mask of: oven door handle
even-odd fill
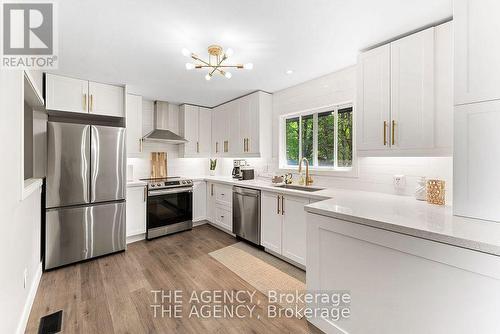
[[[162,190],[152,190],[148,192],[148,196],[159,196],[169,194],[174,194],[178,193],[191,192],[193,191],[192,187],[185,187],[183,188],[172,189]]]

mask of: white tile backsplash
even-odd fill
[[[398,194],[413,196],[417,182],[421,176],[446,180],[446,199],[449,204],[452,200],[452,187],[453,161],[452,157],[358,157],[358,164],[359,172],[357,177],[319,176],[314,176],[314,184],[321,187],[329,187]],[[255,168],[257,175],[273,173],[278,172],[278,120],[281,115],[322,106],[355,101],[356,71],[354,66],[280,91],[273,94],[273,159],[247,158],[248,163]],[[150,172],[149,152],[156,151],[166,151],[168,156],[168,175],[173,176],[200,176],[209,174],[209,158],[194,159],[178,157],[178,146],[155,143],[144,143],[144,153],[134,158],[128,158],[128,163],[134,166],[134,179],[148,177]],[[233,164],[233,159],[227,158],[218,158],[216,175],[231,175]],[[397,192],[393,185],[393,177],[396,173],[406,175],[406,186],[401,190]],[[152,101],[145,101],[143,107],[148,116],[142,117],[150,123],[152,119]],[[148,124],[147,128],[151,128],[152,124]]]

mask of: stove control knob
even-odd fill
[[[149,186],[152,188],[156,187],[155,186],[155,184],[150,184]]]
[[[162,184],[161,183],[157,183],[156,186],[160,187]]]

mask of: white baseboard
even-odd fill
[[[140,233],[140,234],[128,236],[126,238],[126,244],[128,244],[143,240],[145,239],[146,234],[144,233]]]
[[[29,318],[32,307],[42,275],[42,263],[41,261],[35,273],[34,278],[27,297],[23,311],[16,333],[21,334],[25,333],[26,328]]]
[[[193,221],[193,227],[195,227],[203,225],[208,223],[208,221],[204,218],[202,219],[200,219],[196,221]]]

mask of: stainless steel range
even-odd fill
[[[192,219],[193,185],[192,180],[178,177],[168,177],[166,178],[144,179],[148,184],[147,213],[147,230],[146,237],[148,240],[162,236],[182,231],[191,229],[193,224]]]

